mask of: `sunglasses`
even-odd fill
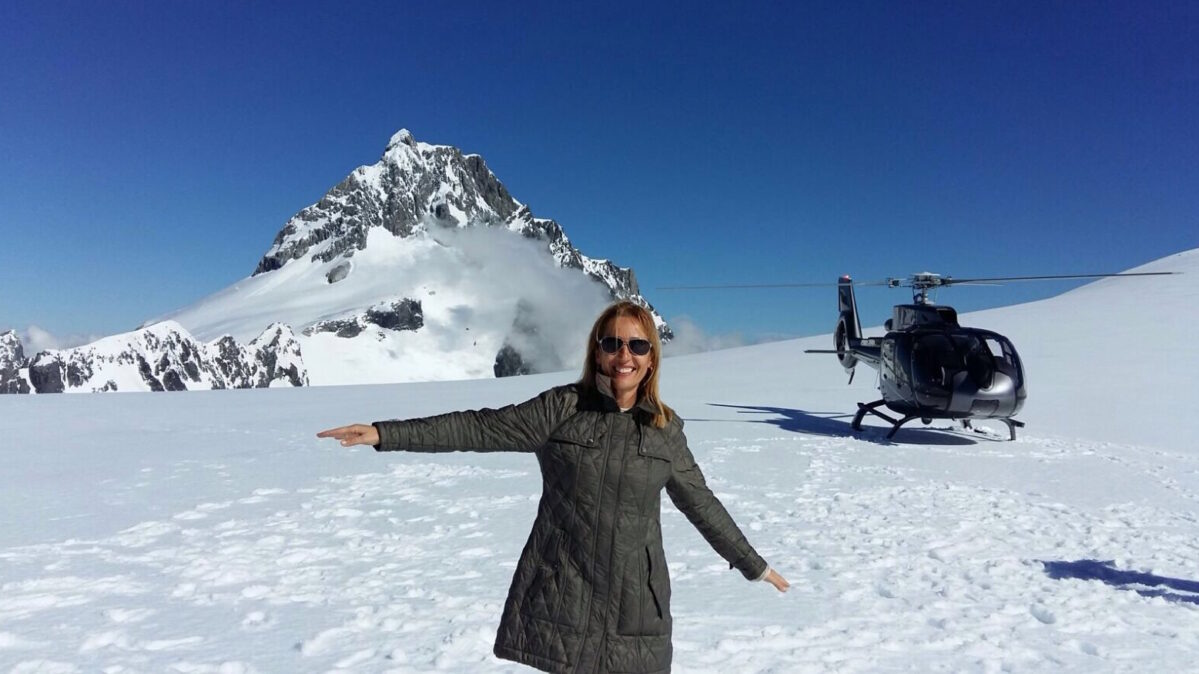
[[[605,353],[611,354],[615,354],[619,352],[622,346],[627,346],[629,351],[633,354],[639,356],[643,356],[649,353],[652,347],[651,341],[645,339],[637,338],[630,339],[626,341],[618,337],[603,337],[597,339],[600,347]]]

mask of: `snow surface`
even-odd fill
[[[1199,362],[1189,330],[1199,312],[1199,251],[1189,251],[1149,266],[1187,272],[1181,276],[1099,282],[1053,299],[964,317],[962,322],[1008,333],[1025,359],[1030,391],[1019,438],[907,426],[889,443],[880,425],[854,435],[848,425],[855,402],[873,399],[873,380],[865,369],[850,387],[832,356],[803,355],[803,348],[828,346],[828,336],[670,358],[663,365],[664,398],[684,416],[690,444],[713,486],[760,552],[793,583],[788,594],[745,581],[712,551],[679,513],[666,505],[662,524],[674,589],[675,671],[688,673],[938,671],[1194,671],[1199,649],[1199,417],[1185,397]],[[338,424],[510,403],[575,377],[568,372],[497,380],[109,396],[7,396],[0,400],[4,469],[0,474],[0,672],[528,672],[491,656],[490,647],[511,573],[534,515],[540,485],[535,460],[529,455],[460,453],[438,456],[351,450],[314,438],[315,431]]]

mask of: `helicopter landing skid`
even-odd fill
[[[996,418],[1007,425],[1010,434],[1009,441],[1016,441],[1016,428],[1018,427],[1022,428],[1026,425],[1023,422],[1008,418],[1002,418]],[[972,426],[970,419],[962,419],[961,421],[963,428],[976,432],[981,432]]]
[[[853,419],[851,426],[853,430],[860,431],[862,421],[867,413],[874,415],[892,424],[892,428],[885,437],[891,440],[902,425],[916,419],[921,419],[928,423],[928,418],[920,415],[906,415],[900,420],[877,410],[887,402],[881,399],[868,404],[858,403],[858,410]],[[1016,427],[1024,427],[1025,423],[1013,419],[1001,417],[997,420],[1006,424],[1009,430],[1011,442],[1016,440]],[[963,427],[973,430],[969,419],[962,419]]]
[[[908,415],[901,419],[896,419],[877,410],[877,408],[885,404],[885,400],[881,399],[868,404],[858,403],[858,410],[853,419],[851,426],[853,430],[860,431],[863,418],[868,413],[892,423],[892,428],[887,435],[887,439],[891,439],[902,425],[914,419],[921,418],[917,415]]]

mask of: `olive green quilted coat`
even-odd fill
[[[664,429],[653,428],[648,405],[622,413],[609,396],[573,384],[551,389],[524,403],[501,408],[459,412],[413,420],[376,422],[382,451],[527,451],[536,453],[542,474],[542,494],[533,528],[521,554],[503,610],[494,649],[495,655],[551,672],[590,673],[636,673],[669,672],[672,654],[669,581],[660,528],[660,496],[662,488],[718,553],[748,579],[760,578],[767,567],[709,488],[686,443],[678,417]]]

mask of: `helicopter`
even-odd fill
[[[857,309],[853,280],[846,274],[837,281],[839,315],[833,334],[834,349],[809,349],[808,353],[834,353],[852,381],[858,362],[879,371],[878,386],[882,398],[869,403],[860,403],[850,427],[859,432],[866,413],[891,423],[887,438],[892,439],[901,426],[919,418],[927,426],[934,419],[955,419],[969,430],[973,419],[993,419],[1006,424],[1012,442],[1023,422],[1014,419],[1027,398],[1025,369],[1012,342],[997,332],[960,325],[955,308],[933,304],[929,291],[956,284],[985,284],[1012,281],[1166,275],[1174,272],[1031,276],[961,279],[925,272],[904,279],[894,278],[861,284],[912,287],[913,303],[894,305],[892,317],[885,322],[886,335],[879,337],[863,337]],[[884,406],[901,417],[898,419],[879,410]]]

